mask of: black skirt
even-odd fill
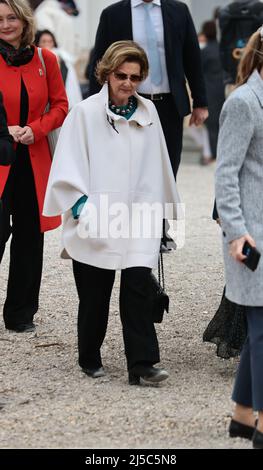
[[[225,296],[225,289],[224,289],[220,305],[214,316],[203,333],[203,341],[213,343],[217,345],[217,351],[216,349],[217,356],[226,359],[238,356],[241,351],[247,335],[247,322],[245,310],[245,307],[234,303],[228,300]]]

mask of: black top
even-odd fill
[[[21,79],[21,83],[20,104],[20,121],[19,126],[23,127],[27,125],[28,113],[29,105],[28,94],[24,83],[22,77]],[[23,143],[18,143],[16,150],[17,161],[13,168],[14,171],[19,171],[20,165],[27,164],[25,160],[28,160],[31,166],[28,145],[22,144]]]
[[[28,117],[28,109],[29,105],[28,98],[28,94],[24,83],[22,77],[21,80],[21,85],[20,104],[20,126],[22,127],[26,126]]]
[[[9,165],[14,161],[15,153],[13,147],[13,139],[11,135],[9,134],[7,126],[6,117],[6,113],[3,104],[2,95],[0,92],[0,165]]]

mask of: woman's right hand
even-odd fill
[[[229,254],[237,261],[242,262],[246,257],[242,252],[243,247],[245,242],[247,241],[252,247],[256,247],[256,244],[253,238],[248,234],[245,235],[229,243]]]
[[[17,125],[15,126],[8,126],[9,133],[11,134],[15,142],[17,143],[19,142],[21,137],[24,133],[23,128]]]

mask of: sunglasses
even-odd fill
[[[134,83],[142,81],[142,77],[139,75],[134,74],[128,75],[124,73],[120,72],[113,72],[114,75],[116,79],[120,81],[124,81],[128,79],[132,82]]]

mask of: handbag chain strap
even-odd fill
[[[165,283],[164,272],[163,257],[163,253],[161,252],[159,253],[158,266],[158,281],[161,286],[162,286],[163,290],[165,290]]]

